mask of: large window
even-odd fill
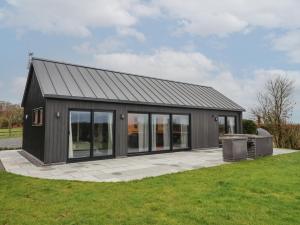
[[[187,115],[173,115],[172,118],[172,133],[173,149],[183,149],[188,148],[189,130],[189,116]]]
[[[93,135],[93,156],[108,156],[113,154],[113,113],[109,112],[94,112]]]
[[[114,139],[113,130],[114,118],[112,112],[83,111],[70,111],[69,116],[69,145],[68,158],[70,159],[83,158],[105,156],[109,156],[113,155],[113,137]]]
[[[138,153],[149,152],[167,151],[181,149],[185,149],[189,148],[190,128],[190,117],[188,114],[184,115],[174,114],[166,114],[144,113],[128,113],[128,153]]]
[[[69,121],[70,119],[69,138],[69,158],[79,158],[88,157],[90,156],[91,138],[91,113],[87,111],[71,111]]]
[[[149,151],[149,115],[145,114],[129,113],[128,116],[128,153],[145,152]]]
[[[33,109],[32,118],[32,125],[35,126],[42,126],[43,124],[43,108],[35,108],[37,109]]]
[[[218,117],[219,127],[219,135],[221,136],[225,134],[226,133],[225,116],[220,116]]]
[[[170,150],[170,115],[154,114],[152,114],[152,118],[151,122],[152,126],[152,151],[159,151],[166,150]]]
[[[235,117],[233,116],[228,116],[227,119],[227,133],[232,134],[236,132],[236,130]]]
[[[221,136],[225,134],[225,133],[229,134],[233,134],[236,133],[236,117],[234,116],[220,116],[218,117],[219,127],[219,135]]]

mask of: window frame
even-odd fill
[[[236,116],[234,116],[230,115],[226,117],[226,126],[227,124],[226,130],[227,134],[236,134],[237,132],[237,121]],[[229,126],[228,128],[228,118],[231,117],[234,119],[234,129],[233,133],[229,133],[228,130]]]
[[[152,144],[151,140],[152,141],[150,133],[151,131],[151,113],[147,112],[128,112],[127,115],[127,127],[126,131],[127,137],[127,146],[126,144],[127,150],[127,154],[130,155],[137,154],[141,154],[151,152]],[[138,114],[147,115],[148,117],[148,149],[147,151],[139,152],[130,152],[129,154],[128,150],[129,148],[128,145],[128,139],[129,135],[128,130],[129,123],[128,119],[129,117],[128,115],[131,114]]]
[[[37,107],[39,108],[34,108],[32,111],[32,126],[35,127],[39,127],[43,126],[44,122],[44,111],[43,107]]]
[[[116,110],[112,109],[103,109],[99,108],[95,109],[91,109],[87,108],[88,109],[80,108],[69,108],[68,111],[68,127],[67,132],[68,138],[69,140],[70,130],[70,112],[73,111],[81,111],[90,112],[91,114],[90,130],[91,134],[90,143],[90,153],[88,157],[76,158],[69,158],[69,148],[70,144],[68,139],[67,152],[67,163],[77,162],[84,161],[90,161],[102,159],[110,159],[115,157],[115,145],[116,139],[115,141],[116,134],[115,136],[116,124]],[[112,155],[104,156],[94,156],[94,112],[109,112],[113,114],[113,121],[112,130],[113,134],[112,151]]]
[[[238,128],[237,123],[237,116],[235,115],[218,115],[218,132],[220,137],[219,126],[219,117],[224,117],[225,121],[224,125],[225,127],[225,133],[223,134],[229,134],[228,131],[228,124],[227,119],[228,117],[232,117],[234,118],[235,126],[234,133],[232,134],[236,134],[237,132],[237,126]]]
[[[191,147],[191,118],[190,114],[182,114],[175,113],[171,114],[171,135],[172,135],[171,137],[172,151],[183,150],[190,149]],[[188,138],[187,142],[188,140],[187,147],[185,148],[178,148],[174,149],[173,136],[173,117],[175,116],[187,116],[188,118]]]
[[[151,120],[150,125],[151,129],[151,133],[148,134],[151,136],[151,150],[149,150],[153,153],[159,152],[172,151],[173,147],[172,140],[172,114],[170,113],[151,113]],[[165,116],[165,115],[169,116],[169,136],[170,134],[169,139],[170,139],[169,142],[169,149],[157,150],[153,150],[152,141],[152,116],[155,115],[161,115]]]
[[[128,151],[128,145],[126,146],[127,156],[143,155],[152,154],[157,154],[169,152],[176,152],[180,151],[191,150],[192,134],[191,117],[191,113],[179,113],[167,112],[147,111],[131,111],[131,110],[127,112],[127,118],[129,113],[137,114],[148,114],[149,116],[149,143],[149,151],[142,152],[130,153]],[[170,136],[170,148],[167,150],[153,151],[152,148],[152,115],[155,115],[153,114],[160,115],[169,115],[170,117],[170,130],[169,128]],[[172,131],[173,123],[173,115],[184,115],[188,116],[189,120],[188,139],[188,146],[187,148],[179,149],[174,149],[173,146],[173,138],[172,140],[173,134],[173,129]],[[128,118],[127,119],[127,126],[126,133],[128,139]]]

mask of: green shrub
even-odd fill
[[[257,130],[257,127],[254,121],[253,120],[249,120],[243,119],[242,124],[243,122],[243,133],[246,134],[256,134]]]

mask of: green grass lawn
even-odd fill
[[[149,178],[139,181],[115,183],[100,183],[45,180],[19,176],[4,172],[0,172],[0,224],[98,224],[135,224],[139,225],[146,224],[183,224],[187,225],[212,224],[220,225],[235,224],[280,224],[300,224],[300,152],[284,155],[264,158],[253,161],[248,161],[204,169],[196,170],[153,178]]]
[[[11,129],[11,133],[9,136],[9,129],[0,129],[0,139],[10,138],[21,137],[22,137],[22,135],[23,129],[21,128],[13,128]]]

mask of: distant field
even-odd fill
[[[9,129],[0,129],[0,139],[9,138],[18,137],[22,137],[23,129],[21,128],[13,128],[12,130],[11,128],[11,133],[9,133]]]

